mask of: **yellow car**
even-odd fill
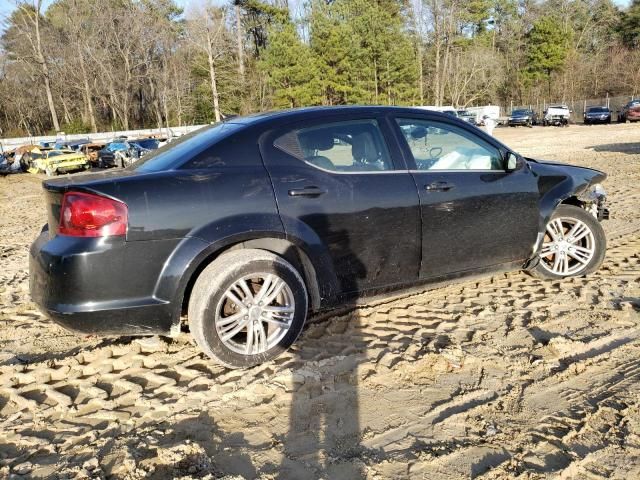
[[[35,149],[29,153],[29,160],[30,168],[27,170],[32,173],[45,173],[49,176],[53,176],[62,173],[73,171],[90,169],[90,164],[86,156],[81,153],[66,149],[45,150]]]

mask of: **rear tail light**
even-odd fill
[[[79,192],[66,192],[62,200],[58,234],[77,237],[93,237],[122,236],[126,235],[128,219],[128,209],[126,204],[112,199],[94,194]]]

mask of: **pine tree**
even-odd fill
[[[527,36],[528,43],[527,54],[527,63],[528,67],[525,76],[531,79],[542,78],[546,78],[548,85],[549,95],[551,95],[551,74],[556,71],[560,70],[563,66],[566,58],[568,49],[566,39],[562,31],[562,25],[552,17],[546,16],[535,22],[532,29]]]
[[[290,108],[321,104],[321,90],[315,58],[311,51],[310,47],[302,42],[293,23],[287,22],[282,25],[274,26],[270,29],[269,40],[260,64],[260,69],[268,75],[269,83],[273,90],[273,99],[274,107],[281,108]]]

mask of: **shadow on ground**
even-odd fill
[[[640,142],[636,142],[632,143],[618,143],[598,145],[586,147],[586,148],[597,152],[618,153],[622,153],[632,155],[636,155],[640,153]]]

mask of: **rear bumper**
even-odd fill
[[[75,238],[63,236],[50,237],[45,229],[30,248],[30,291],[32,299],[43,313],[65,328],[86,334],[119,335],[127,334],[136,335],[167,334],[171,332],[176,310],[168,300],[158,298],[153,294],[165,261],[180,240],[168,240],[148,242],[126,242],[121,238]]]

